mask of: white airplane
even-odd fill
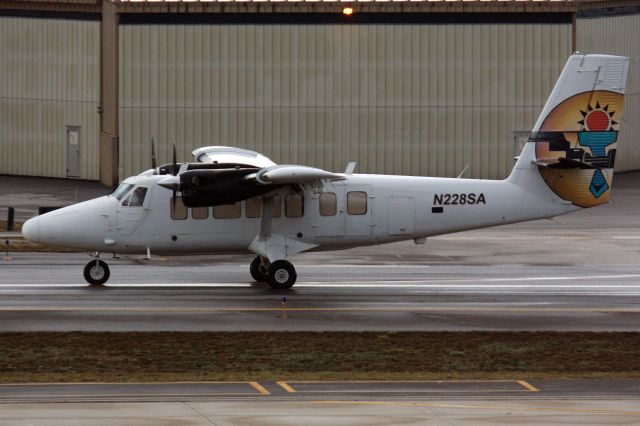
[[[60,209],[28,220],[21,229],[25,238],[31,241],[83,249],[95,253],[84,269],[84,277],[92,285],[103,285],[110,276],[109,266],[99,258],[99,252],[163,254],[252,252],[257,255],[249,267],[254,279],[277,289],[290,288],[296,281],[296,269],[286,258],[305,251],[333,250],[412,239],[417,244],[424,244],[427,237],[460,231],[551,217],[606,203],[610,198],[616,149],[629,61],[627,57],[575,54],[570,57],[509,177],[499,180],[397,176],[353,173],[355,163],[350,163],[343,174],[299,165],[277,165],[260,153],[217,145],[193,150],[194,162],[176,164],[175,151],[172,164],[156,167],[152,146],[152,169],[124,180],[112,194]]]

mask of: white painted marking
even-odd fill
[[[548,285],[540,284],[474,284],[481,283],[559,281],[603,280],[610,279],[640,279],[640,274],[623,274],[621,275],[554,276],[539,277],[479,278],[459,278],[432,280],[382,280],[378,281],[314,282],[301,282],[295,285],[296,288],[304,287],[351,288],[371,288],[392,286],[406,288],[420,288],[497,289],[526,289],[531,288],[554,289],[594,289],[601,290],[624,289],[640,289],[640,284],[617,285],[597,284],[593,285],[569,284]],[[239,287],[252,287],[260,284],[230,282],[224,283],[114,283],[105,285],[109,287]],[[0,287],[31,287],[35,288],[56,287],[88,287],[86,283],[43,284],[38,283],[1,283]]]

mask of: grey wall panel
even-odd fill
[[[99,127],[98,104],[99,76],[99,23],[71,20],[0,17],[0,127],[0,173],[62,177],[66,176],[66,125],[81,126],[81,178],[98,180],[98,152],[97,147]]]
[[[588,53],[605,53],[629,56],[631,59],[624,104],[623,119],[620,126],[619,148],[616,158],[615,171],[640,169],[640,42],[640,15],[634,15],[581,19],[577,20],[577,45],[579,50]]]
[[[261,151],[278,163],[300,163],[341,171],[349,160],[358,161],[360,172],[455,176],[469,163],[468,177],[500,178],[507,175],[513,164],[513,131],[530,130],[571,50],[571,25],[503,24],[491,25],[122,25],[120,41],[120,143],[121,179],[149,167],[149,139],[155,135],[161,161],[170,161],[170,141],[175,138],[181,159],[190,159],[190,150],[203,145],[232,145]]]

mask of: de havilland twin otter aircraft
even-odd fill
[[[50,212],[27,221],[21,230],[28,240],[82,249],[95,253],[84,269],[84,277],[92,285],[105,284],[110,274],[107,264],[99,258],[99,252],[163,254],[251,252],[257,254],[249,268],[254,279],[277,289],[289,288],[297,281],[295,268],[286,258],[305,251],[332,250],[409,240],[422,245],[427,237],[466,230],[552,217],[607,203],[610,198],[616,149],[629,61],[627,57],[577,54],[570,56],[509,177],[501,180],[397,176],[353,173],[355,163],[350,163],[344,173],[337,173],[300,165],[278,165],[256,152],[230,147],[214,146],[195,149],[192,163],[176,163],[174,144],[173,163],[157,167],[152,153],[152,169],[124,180],[112,194]]]

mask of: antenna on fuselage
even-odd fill
[[[470,165],[471,164],[467,164],[461,172],[457,177],[458,179],[462,178],[462,177],[468,169]]]

